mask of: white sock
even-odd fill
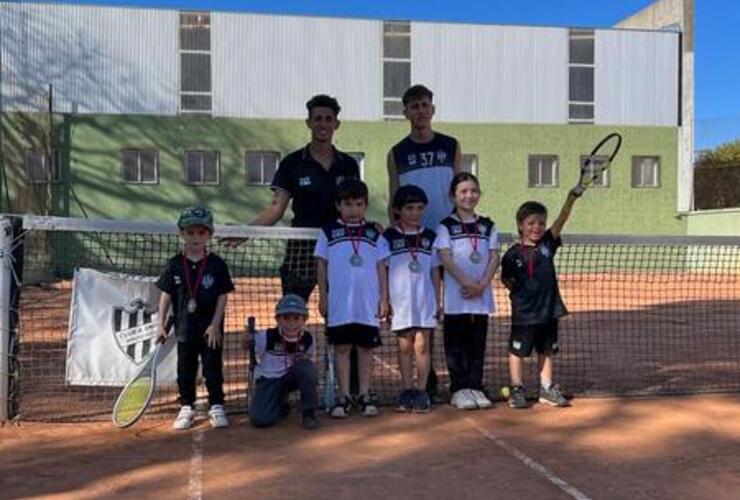
[[[551,380],[543,379],[541,381],[541,385],[544,390],[548,390],[550,389],[552,385],[552,381]]]

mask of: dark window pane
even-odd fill
[[[264,183],[268,185],[272,183],[279,164],[279,155],[275,153],[267,153],[264,164]]]
[[[462,154],[462,170],[469,173],[476,175],[478,174],[478,156],[474,154]]]
[[[202,92],[211,92],[211,77],[210,54],[201,54],[181,53],[181,91]]]
[[[157,174],[157,158],[156,151],[152,150],[143,150],[139,153],[141,169],[141,182],[153,183],[158,181]]]
[[[186,28],[181,28],[180,33],[180,50],[202,50],[206,51],[210,50],[210,29]]]
[[[574,67],[570,67],[569,72],[570,77],[569,84],[569,99],[572,101],[578,101],[593,102],[594,98],[594,68]]]
[[[384,57],[389,58],[410,59],[411,53],[411,41],[409,36],[386,36],[384,39]]]
[[[247,184],[263,184],[262,166],[263,160],[261,153],[247,153],[246,156]]]
[[[557,186],[557,156],[529,156],[528,163],[528,187],[551,186]]]
[[[213,151],[208,151],[203,153],[204,165],[204,182],[207,183],[213,184],[218,182],[218,153]]]
[[[139,182],[139,174],[138,161],[139,155],[137,150],[123,150],[121,155],[122,169],[122,176],[124,181],[131,182]]]
[[[392,116],[403,117],[403,103],[399,100],[397,101],[384,101],[384,108],[383,112],[384,116]]]
[[[46,159],[45,152],[41,151],[26,151],[26,170],[27,180],[30,182],[43,182],[47,180],[46,166]]]
[[[191,183],[198,183],[202,182],[201,168],[202,162],[202,156],[201,152],[187,152],[185,157],[186,163],[185,168],[186,182]]]
[[[594,106],[589,104],[584,105],[580,104],[569,104],[569,118],[575,120],[594,120]]]
[[[181,110],[186,111],[211,111],[211,95],[181,95]]]
[[[590,64],[594,64],[594,37],[584,37],[571,35],[569,42],[569,63]]]
[[[400,98],[405,90],[410,86],[410,63],[406,62],[384,62],[384,97],[393,97]]]
[[[383,25],[384,33],[410,33],[410,22],[404,21],[386,21]]]

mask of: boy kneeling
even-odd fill
[[[314,361],[316,352],[313,336],[305,328],[308,312],[305,302],[302,298],[294,294],[287,294],[276,303],[275,314],[277,327],[257,332],[254,339],[247,339],[249,343],[254,342],[255,356],[258,361],[254,375],[255,384],[249,410],[250,420],[255,427],[266,427],[275,424],[280,418],[289,415],[290,409],[287,399],[291,391],[300,390],[300,405],[302,413],[302,426],[306,429],[315,429],[318,424],[314,413],[317,403],[317,373]]]

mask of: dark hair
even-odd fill
[[[517,230],[526,218],[532,215],[542,215],[546,217],[548,212],[546,207],[541,203],[534,201],[527,201],[520,206],[516,213]],[[518,232],[521,234],[521,231]]]
[[[480,184],[476,176],[471,173],[465,172],[458,172],[453,178],[451,182],[450,187],[449,193],[450,197],[454,199],[456,189],[459,184],[465,181],[471,181],[475,183],[480,191]]]
[[[423,85],[418,84],[410,87],[405,91],[402,97],[402,102],[404,107],[408,105],[410,101],[415,100],[421,99],[427,96],[431,102],[433,99],[433,92],[429,89]]]
[[[341,108],[336,98],[330,96],[325,94],[314,95],[306,104],[306,107],[308,111],[308,118],[311,119],[311,114],[314,108],[319,107],[325,107],[331,109],[334,113],[336,117],[340,113]]]
[[[422,203],[427,206],[428,202],[428,199],[423,189],[415,185],[408,184],[398,188],[394,194],[392,202],[392,208],[399,210],[405,205],[415,203]]]
[[[364,199],[367,204],[368,200],[368,189],[365,183],[356,179],[346,179],[341,181],[337,188],[335,200],[337,204],[346,200]]]

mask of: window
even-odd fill
[[[558,160],[557,156],[551,155],[530,155],[528,159],[528,187],[556,187],[558,179]]]
[[[271,185],[278,167],[280,160],[280,154],[276,152],[247,152],[245,156],[245,161],[246,179],[248,185]]]
[[[155,184],[159,182],[158,161],[158,151],[151,149],[125,149],[121,151],[121,175],[124,182],[144,184]]]
[[[348,152],[347,154],[353,158],[357,163],[359,167],[360,177],[361,180],[364,180],[364,168],[365,152]]]
[[[573,123],[594,123],[594,87],[595,53],[594,30],[572,29],[569,32],[569,121]]]
[[[25,155],[25,165],[26,181],[29,183],[60,183],[62,179],[63,153],[61,150],[53,150],[51,156],[51,169],[49,169],[47,152],[42,150],[26,150]]]
[[[219,157],[218,152],[214,151],[199,150],[185,151],[185,181],[187,184],[204,185],[219,185]]]
[[[405,21],[385,21],[383,25],[383,115],[388,118],[397,118],[403,116],[402,95],[411,83],[411,31],[410,23]]]
[[[608,160],[608,156],[594,156],[588,168],[591,171],[588,173],[600,172],[602,167]],[[592,187],[609,187],[610,183],[609,176],[609,169],[598,174],[598,177],[593,180]],[[588,156],[581,156],[580,161],[581,169],[584,165]]]
[[[631,183],[632,187],[660,187],[660,164],[659,157],[653,156],[632,156],[632,179]]]
[[[182,114],[195,113],[210,113],[212,108],[211,55],[210,14],[206,12],[180,12],[180,110]]]
[[[478,176],[478,154],[462,154],[462,170],[472,174]]]

